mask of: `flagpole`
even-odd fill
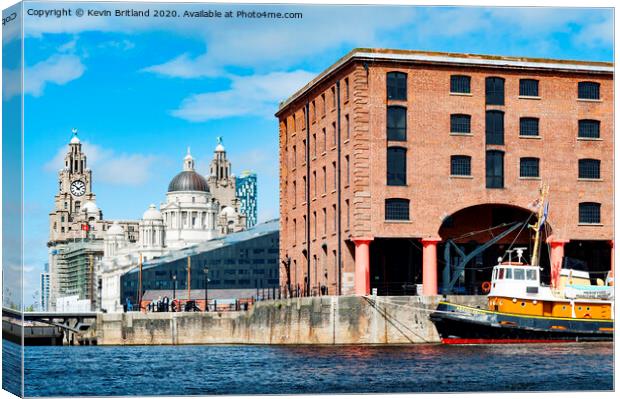
[[[535,237],[531,263],[532,266],[539,266],[540,256],[540,233],[545,221],[542,216],[545,216],[545,212],[546,204],[545,206],[546,197],[548,190],[548,186],[544,185],[541,188],[541,200],[540,200],[537,218],[537,222],[535,226]]]

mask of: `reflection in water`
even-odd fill
[[[26,347],[26,396],[154,395],[219,394],[412,392],[488,391],[611,390],[613,386],[613,343],[598,344],[561,344],[470,346],[419,345],[403,346],[184,346],[114,347]]]

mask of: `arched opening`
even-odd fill
[[[536,214],[529,210],[514,206],[502,204],[483,204],[462,209],[444,218],[438,233],[442,240],[438,247],[438,270],[439,292],[461,294],[482,294],[482,284],[486,281],[490,281],[493,266],[497,264],[500,257],[507,261],[511,257],[513,261],[517,262],[517,252],[506,252],[510,249],[523,248],[524,262],[531,262],[535,231],[527,226],[536,224]],[[552,234],[550,226],[546,223],[542,230],[541,241],[540,265],[543,269],[541,275],[542,281],[548,283],[550,278],[550,260],[546,240],[547,236]]]

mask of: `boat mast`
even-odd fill
[[[546,198],[549,190],[548,186],[543,184],[540,189],[540,198],[537,219],[536,225],[532,227],[535,229],[535,237],[532,257],[531,262],[531,266],[539,266],[540,254],[540,240],[542,224],[544,223],[543,216],[544,215]]]

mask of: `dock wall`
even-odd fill
[[[172,345],[195,344],[399,344],[439,342],[439,337],[428,316],[442,298],[441,296],[415,296],[379,297],[375,300],[371,297],[345,296],[327,296],[321,297],[296,298],[259,302],[250,310],[245,312],[175,313],[142,313],[136,312],[98,315],[96,331],[98,345]],[[448,296],[448,300],[461,304],[486,307],[486,296]]]

